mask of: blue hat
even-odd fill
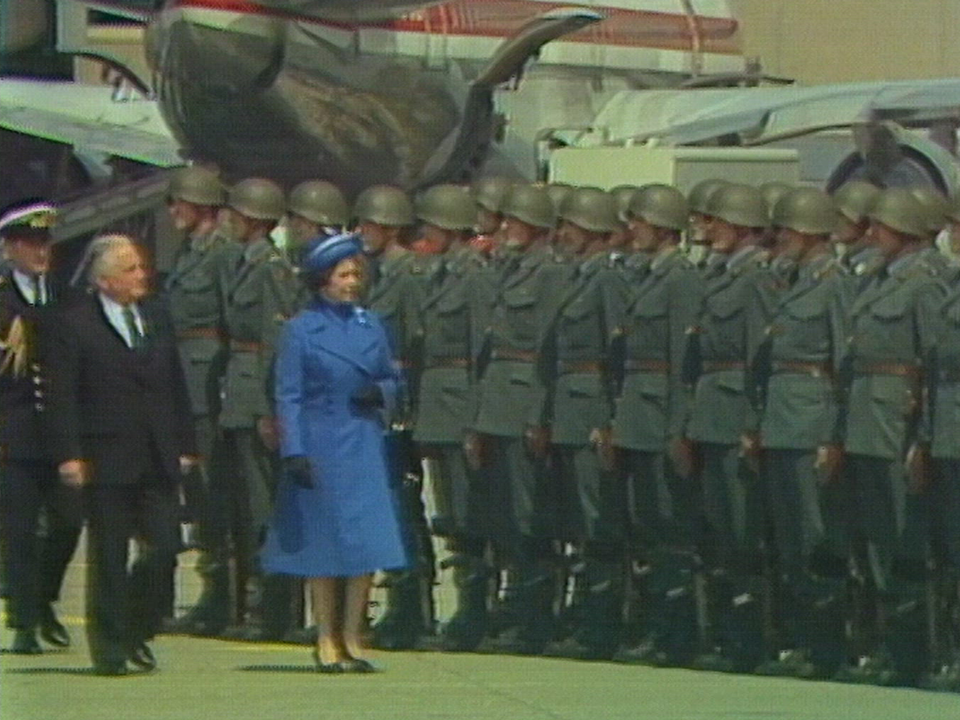
[[[324,236],[319,237],[309,242],[303,255],[301,265],[304,272],[313,273],[320,273],[334,266],[342,260],[363,253],[363,247],[361,236],[357,233],[340,233],[330,237]]]

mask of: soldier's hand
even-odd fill
[[[473,431],[469,431],[465,433],[463,441],[463,449],[468,464],[471,470],[478,471],[484,466],[484,444],[483,437],[480,433]]]
[[[931,477],[930,446],[925,443],[913,443],[909,449],[906,457],[905,464],[908,480],[908,488],[911,493],[922,494],[929,484]]]
[[[530,426],[524,432],[524,440],[527,451],[534,459],[545,459],[548,454],[551,435],[549,427],[540,426]]]
[[[84,486],[87,482],[89,478],[88,468],[86,462],[80,459],[74,459],[65,461],[58,466],[58,472],[62,482],[70,487],[79,488]]]
[[[617,462],[616,450],[613,444],[613,432],[611,427],[604,427],[602,428],[594,428],[590,433],[589,440],[598,456],[599,461],[601,468],[605,471],[610,472],[616,469]]]
[[[758,433],[750,432],[741,435],[740,440],[740,454],[750,471],[759,474],[760,468],[761,439]]]
[[[682,478],[690,478],[696,475],[698,471],[698,451],[693,441],[688,438],[682,436],[678,436],[671,439],[668,445],[668,454],[673,465],[674,471]]]
[[[834,444],[818,447],[814,468],[819,473],[822,484],[830,484],[835,482],[839,479],[843,465],[843,450],[841,446]]]
[[[262,442],[267,449],[271,450],[275,450],[279,448],[279,430],[276,418],[268,416],[257,417],[256,426],[257,432]]]
[[[285,476],[289,481],[298,486],[309,489],[314,487],[312,468],[310,460],[306,456],[300,455],[287,457],[282,459],[282,469]]]

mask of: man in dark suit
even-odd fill
[[[142,255],[130,237],[108,235],[93,239],[87,255],[86,277],[94,292],[62,313],[54,336],[50,364],[49,414],[52,450],[65,484],[84,488],[89,525],[87,607],[87,631],[95,673],[106,675],[125,675],[128,661],[140,670],[152,670],[156,662],[146,642],[158,628],[161,610],[157,588],[162,587],[178,547],[178,486],[196,458],[188,396],[170,321],[164,309],[148,298],[148,276]],[[132,536],[138,539],[137,559],[128,571],[128,544]]]
[[[70,644],[68,632],[58,621],[51,605],[57,599],[65,570],[76,546],[80,528],[79,508],[75,498],[57,483],[57,473],[46,451],[41,425],[45,404],[45,372],[40,344],[55,296],[48,279],[51,264],[50,227],[56,218],[56,210],[50,203],[27,201],[8,208],[0,217],[0,229],[7,265],[0,275],[0,500],[0,555],[4,569],[7,624],[16,631],[9,652],[32,655],[42,651],[35,635],[38,628],[43,641],[61,648]],[[46,529],[41,538],[38,532],[42,510]]]

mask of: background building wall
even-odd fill
[[[960,75],[960,0],[729,0],[740,21],[745,55],[759,57],[765,72],[790,77],[806,85],[834,82],[930,78]]]

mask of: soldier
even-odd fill
[[[833,237],[835,252],[842,262],[848,273],[853,277],[852,285],[861,286],[865,281],[857,279],[869,276],[881,263],[878,253],[871,247],[867,237],[869,226],[868,212],[881,191],[875,186],[865,181],[853,180],[842,185],[833,195],[834,200],[841,213],[840,223]]]
[[[71,638],[54,613],[63,577],[76,546],[81,526],[80,499],[58,483],[57,470],[47,448],[44,416],[47,375],[43,352],[48,325],[53,321],[55,294],[50,282],[52,227],[56,219],[56,207],[46,202],[23,202],[10,207],[0,216],[0,236],[8,265],[0,274],[0,494],[0,558],[3,566],[7,626],[16,630],[8,653],[35,654],[42,652],[36,634],[53,647],[68,647]],[[40,538],[40,512],[45,514],[46,534]]]
[[[935,245],[937,238],[947,225],[950,206],[946,198],[933,188],[917,186],[910,188],[911,193],[922,205],[926,219],[928,246],[921,251],[924,260],[930,264],[944,281],[950,283],[958,274],[958,266]]]
[[[546,464],[549,452],[547,388],[552,364],[543,349],[569,269],[555,258],[548,242],[557,218],[547,190],[530,184],[514,186],[504,200],[502,229],[506,255],[497,286],[496,297],[480,366],[480,397],[475,430],[464,443],[472,463],[483,466],[491,501],[490,515],[492,542],[510,567],[504,602],[507,628],[502,631],[499,644],[508,651],[539,653],[548,641],[552,628],[556,557],[550,538],[552,531],[547,493]]]
[[[820,190],[804,188],[791,191],[778,202],[772,218],[778,236],[778,256],[790,259],[796,268],[779,300],[767,335],[765,351],[758,355],[757,382],[763,385],[765,402],[760,428],[763,447],[763,476],[772,510],[774,535],[784,598],[784,653],[758,670],[762,673],[814,677],[831,677],[843,662],[847,550],[841,518],[842,505],[838,477],[827,477],[826,469],[817,465],[818,450],[839,443],[840,408],[839,377],[847,333],[847,282],[829,243],[839,221],[839,212],[830,197]]]
[[[498,247],[497,236],[502,220],[500,212],[503,200],[510,187],[515,183],[511,179],[499,177],[486,177],[474,182],[472,189],[476,197],[477,208],[476,235],[470,241],[471,247],[479,251],[484,257],[489,258],[494,254]]]
[[[392,428],[387,438],[387,449],[390,454],[393,489],[397,500],[402,533],[411,568],[388,573],[386,610],[374,627],[374,644],[381,649],[408,649],[415,646],[419,638],[433,631],[432,581],[433,565],[432,548],[421,497],[421,473],[419,457],[415,454],[410,432],[413,417],[411,380],[415,380],[418,363],[414,355],[418,345],[418,311],[423,286],[424,266],[404,245],[407,233],[416,221],[411,201],[401,189],[379,184],[364,190],[356,200],[353,213],[363,240],[370,267],[370,280],[365,305],[380,315],[403,379],[396,415],[390,419]]]
[[[664,185],[649,185],[634,198],[628,210],[632,234],[653,257],[648,277],[629,294],[625,317],[625,363],[613,425],[613,443],[619,449],[620,469],[627,488],[631,535],[630,557],[637,589],[630,610],[636,621],[624,648],[616,655],[620,661],[659,664],[682,664],[694,658],[698,639],[695,579],[700,563],[696,546],[700,507],[697,480],[687,469],[682,473],[669,462],[667,448],[679,437],[689,404],[689,392],[683,383],[682,365],[687,329],[695,324],[701,286],[698,272],[679,247],[690,216],[686,200],[677,189]]]
[[[232,508],[237,516],[233,523],[240,572],[247,580],[246,618],[241,612],[242,628],[227,628],[228,637],[252,640],[279,640],[291,624],[290,580],[280,576],[261,576],[257,554],[270,513],[278,475],[277,438],[270,379],[277,338],[282,325],[297,309],[301,292],[292,268],[268,236],[285,212],[285,199],[281,188],[268,179],[248,178],[230,188],[225,207],[220,211],[219,229],[236,243],[224,258],[225,326],[229,346],[219,423],[223,432],[224,456],[233,465],[222,470],[224,487],[215,494]]]
[[[288,258],[295,267],[299,266],[301,251],[306,244],[320,236],[332,236],[343,231],[349,221],[350,212],[349,207],[341,191],[330,182],[318,180],[308,180],[297,185],[290,193],[287,204]]]
[[[556,358],[551,388],[552,408],[548,411],[552,420],[553,466],[559,510],[557,540],[571,542],[580,561],[574,576],[573,596],[569,612],[572,634],[566,639],[547,648],[548,654],[587,659],[610,658],[620,642],[624,571],[624,491],[614,467],[610,425],[612,418],[616,379],[622,347],[621,317],[626,293],[623,278],[610,256],[609,238],[621,225],[614,196],[595,188],[573,189],[561,208],[557,241],[573,264],[573,276],[562,290],[562,298],[551,339]]]
[[[710,212],[710,203],[716,192],[728,184],[726,180],[714,179],[708,179],[699,182],[688,192],[688,202],[690,210],[690,243],[687,251],[692,263],[699,268],[706,269],[712,257],[710,251],[708,234],[712,219]],[[717,261],[722,261],[722,256],[716,256]]]
[[[926,513],[929,495],[923,469],[924,453],[918,452],[925,398],[925,365],[936,340],[931,326],[943,298],[943,286],[921,255],[929,229],[923,207],[906,188],[883,191],[870,211],[870,239],[885,261],[853,303],[847,361],[852,372],[848,390],[844,451],[855,498],[850,508],[851,524],[865,539],[864,569],[877,594],[878,644],[855,668],[841,669],[840,679],[881,683],[915,683],[929,665],[926,589],[929,548]]]
[[[759,482],[756,472],[758,405],[757,389],[749,385],[746,370],[753,362],[769,320],[774,280],[764,266],[767,253],[758,246],[770,218],[760,191],[744,185],[727,185],[719,190],[709,204],[711,252],[723,257],[705,273],[704,297],[685,363],[696,383],[692,410],[686,437],[697,443],[703,464],[702,474],[704,507],[708,528],[704,544],[709,566],[708,586],[714,649],[696,662],[699,667],[730,670],[752,670],[763,656],[762,609],[764,594],[761,556],[764,521]]]
[[[218,635],[228,625],[230,614],[230,578],[227,536],[228,518],[224,515],[222,499],[210,495],[212,474],[218,469],[216,456],[220,391],[227,352],[223,321],[223,262],[232,242],[216,231],[217,213],[225,198],[225,190],[216,174],[202,167],[186,167],[173,172],[168,197],[168,211],[175,229],[187,237],[165,282],[165,290],[188,390],[201,462],[199,471],[203,482],[192,485],[200,496],[194,511],[199,513],[199,543],[202,553],[197,566],[203,585],[199,601],[185,616],[172,624],[171,629],[199,635]]]
[[[441,562],[441,568],[452,568],[458,601],[455,613],[440,630],[440,648],[448,650],[472,650],[481,642],[487,627],[487,599],[491,573],[485,561],[482,488],[479,474],[467,464],[462,442],[474,419],[477,397],[475,361],[483,330],[477,326],[475,281],[484,259],[467,241],[476,221],[477,204],[472,194],[459,186],[441,185],[428,189],[417,203],[417,217],[423,224],[422,234],[443,250],[427,274],[418,326],[422,334],[418,401],[414,438],[430,468],[436,513],[430,523],[433,534],[444,539],[450,556]]]
[[[612,233],[609,243],[612,251],[623,254],[625,258],[624,264],[629,266],[631,253],[629,229],[627,225],[627,210],[632,199],[640,189],[638,186],[625,184],[613,188],[609,191],[617,203],[617,214],[620,222],[616,230]]]

